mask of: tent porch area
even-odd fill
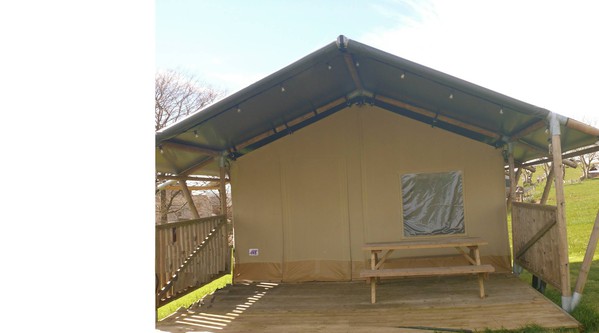
[[[421,278],[409,278],[382,280],[377,287],[377,304],[370,304],[370,286],[363,281],[342,282],[269,283],[248,281],[229,286],[205,297],[202,301],[186,310],[181,310],[156,324],[157,331],[172,332],[304,332],[310,331],[331,332],[460,332],[483,331],[487,329],[514,329],[534,324],[547,328],[577,328],[580,324],[565,311],[528,285],[509,273],[492,274],[485,281],[486,298],[479,299],[476,275]]]

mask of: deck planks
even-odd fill
[[[180,312],[158,323],[157,330],[172,332],[353,332],[434,332],[433,328],[458,330],[514,329],[533,324],[549,328],[567,327],[576,328],[580,324],[559,307],[529,286],[510,274],[492,274],[486,281],[488,298],[480,299],[477,294],[476,276],[458,276],[383,280],[377,287],[379,296],[377,304],[370,304],[370,287],[362,281],[354,282],[319,282],[284,284],[266,284],[254,283],[230,286],[204,299],[204,305]],[[221,319],[217,325],[210,326],[207,322],[210,316]],[[199,325],[192,325],[194,318]],[[473,279],[471,284],[464,279]]]

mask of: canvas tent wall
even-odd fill
[[[500,269],[510,270],[509,249],[504,198],[504,176],[502,150],[435,128],[370,105],[347,108],[327,118],[237,160],[232,169],[232,190],[235,202],[234,216],[236,232],[236,279],[283,281],[333,281],[357,279],[367,257],[361,248],[364,242],[397,241],[406,237],[403,232],[400,176],[407,173],[421,173],[459,171],[463,174],[465,221],[466,234],[490,239],[490,245],[482,249],[483,261],[492,263]],[[452,255],[455,251],[435,251],[402,253],[402,257],[420,257],[424,255]],[[451,257],[438,260],[455,260]]]

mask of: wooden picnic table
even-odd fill
[[[478,274],[479,289],[481,298],[485,297],[483,281],[484,275],[495,271],[493,265],[485,265],[481,264],[479,246],[488,245],[487,241],[479,237],[453,237],[449,238],[434,238],[410,240],[395,242],[367,243],[363,246],[363,250],[370,252],[370,269],[363,270],[359,276],[370,279],[371,289],[371,302],[375,304],[376,298],[376,280],[381,277],[427,276],[446,275]],[[461,266],[414,267],[393,269],[386,269],[382,267],[385,262],[394,251],[418,249],[438,249],[441,248],[455,248],[466,260],[469,265]],[[464,248],[469,249],[468,253]]]

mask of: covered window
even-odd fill
[[[462,181],[462,174],[459,170],[454,172],[432,173],[404,174],[401,178],[403,213],[404,236],[465,234]]]

